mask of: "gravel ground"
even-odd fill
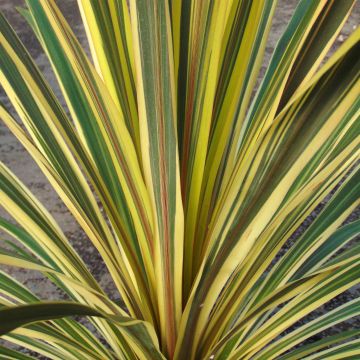
[[[78,225],[69,214],[67,209],[58,197],[34,162],[4,124],[0,120],[0,160],[10,167],[38,197],[55,218],[68,237],[105,290],[114,298],[118,298],[118,294],[114,292],[111,280],[105,269],[97,252],[89,243]],[[25,44],[43,73],[53,86],[56,94],[63,103],[63,100],[46,56],[42,52],[36,39],[22,17],[17,12],[15,7],[24,5],[24,0],[0,0],[0,9],[14,27],[21,39]],[[266,49],[264,62],[260,76],[264,74],[268,62],[278,39],[284,30],[299,0],[279,0],[268,44]],[[5,269],[41,297],[48,299],[57,299],[63,296],[51,283],[35,272],[18,269]],[[57,2],[83,46],[88,51],[88,46],[78,10],[75,5],[76,0],[62,0]],[[308,321],[314,317],[359,295],[359,288],[353,288],[330,302],[325,306],[307,317],[303,322]],[[360,18],[360,2],[358,2],[343,30],[333,47],[332,51],[338,47],[349,35],[355,28]],[[299,228],[290,240],[290,243],[300,235],[309,225],[317,215],[331,195],[329,195],[314,211]],[[355,319],[336,327],[325,334],[330,334],[354,327],[360,327],[360,319]],[[0,88],[0,101],[10,107],[8,100]],[[360,209],[356,210],[347,221],[354,220],[360,218]],[[4,212],[0,207],[0,216],[8,217]],[[314,341],[320,337],[309,340]],[[282,252],[286,251],[285,247]]]

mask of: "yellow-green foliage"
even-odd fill
[[[293,349],[312,335],[360,314],[360,302],[357,298],[289,331],[302,318],[360,281],[360,248],[357,244],[339,253],[360,231],[360,220],[341,227],[344,221],[359,204],[360,183],[359,160],[359,116],[360,28],[355,31],[336,52],[320,67],[354,5],[354,0],[301,0],[275,50],[263,80],[253,96],[275,8],[276,0],[83,0],[78,1],[91,51],[91,62],[53,0],[26,0],[27,8],[21,10],[51,62],[71,116],[63,109],[46,81],[4,17],[0,17],[0,52],[1,84],[23,123],[21,127],[4,106],[0,107],[1,118],[28,151],[101,256],[126,307],[121,308],[100,287],[53,218],[30,191],[4,164],[0,164],[0,204],[13,218],[15,223],[0,219],[0,229],[26,248],[0,249],[0,264],[40,271],[68,295],[69,301],[51,302],[38,298],[6,273],[0,272],[0,334],[7,340],[52,359],[147,359],[199,360],[204,359],[341,359],[360,356],[359,330],[351,330]],[[351,168],[352,172],[305,233],[293,242],[289,251],[270,268],[289,237]],[[0,347],[1,359],[30,359],[17,351]],[[95,330],[94,335],[72,315],[86,316]]]

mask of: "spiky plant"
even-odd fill
[[[1,219],[0,228],[23,245],[0,250],[0,264],[39,271],[66,293],[68,301],[51,302],[39,298],[5,272],[0,272],[0,334],[7,340],[51,359],[174,359],[178,360],[207,359],[342,359],[359,357],[359,329],[348,330],[299,347],[295,347],[317,333],[360,314],[360,302],[358,298],[299,325],[299,320],[360,281],[360,245],[347,246],[360,230],[359,220],[340,227],[359,203],[360,180],[359,163],[359,111],[360,29],[356,30],[335,53],[321,66],[354,4],[353,0],[301,0],[274,52],[262,82],[253,96],[275,7],[275,0],[129,0],[78,0],[91,51],[91,63],[53,0],[27,0],[27,9],[21,10],[50,60],[70,114],[63,107],[4,17],[0,17],[0,49],[1,83],[22,121],[22,127],[3,105],[0,112],[3,121],[28,151],[102,257],[125,306],[121,307],[98,284],[51,215],[22,182],[2,163],[0,167],[0,204],[18,224]],[[301,223],[352,168],[349,175],[318,217],[279,259],[278,254]],[[0,356],[7,359],[31,359],[26,355],[2,346]],[[87,316],[88,322],[77,322],[75,316]]]

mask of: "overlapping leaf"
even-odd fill
[[[357,330],[349,331],[294,349],[300,343],[319,332],[359,314],[359,300],[349,302],[289,332],[303,318],[359,281],[360,247],[352,241],[360,233],[359,221],[340,226],[359,204],[360,79],[359,29],[320,67],[354,5],[354,0],[301,1],[277,45],[259,89],[254,94],[275,7],[276,0],[188,0],[78,1],[91,53],[91,62],[53,0],[26,0],[27,9],[21,10],[49,59],[67,106],[65,110],[4,17],[0,15],[0,81],[23,125],[1,104],[0,117],[27,150],[102,257],[126,307],[127,313],[105,294],[48,211],[6,165],[0,164],[0,204],[18,224],[0,218],[0,229],[10,237],[0,249],[0,264],[41,272],[72,300],[65,303],[45,303],[10,276],[0,272],[0,328],[6,340],[52,359],[253,359],[344,358],[358,355]],[[343,182],[321,213],[300,237],[288,239],[339,182]],[[105,346],[86,327],[67,316],[83,314],[109,346]],[[16,351],[0,348],[1,357],[29,359]],[[291,246],[284,256],[281,252],[285,245]]]

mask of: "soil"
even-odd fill
[[[65,206],[51,187],[32,159],[3,123],[0,120],[0,161],[4,162],[36,195],[52,214],[76,249],[81,255],[88,266],[101,285],[114,299],[118,299],[118,294],[113,291],[113,286],[110,277],[107,273],[97,252],[89,243],[86,237],[78,225],[73,219]],[[0,9],[11,23],[35,60],[40,69],[53,87],[60,100],[64,102],[50,65],[37,40],[23,18],[16,10],[16,6],[24,6],[24,0],[0,0]],[[299,0],[279,0],[265,54],[264,64],[261,70],[260,77],[263,75],[277,41],[288,23]],[[37,273],[20,269],[12,269],[6,268],[6,270],[23,283],[43,299],[58,299],[64,296],[52,284]],[[75,0],[58,0],[57,2],[78,38],[88,53],[88,45],[78,9]],[[359,23],[360,15],[360,2],[357,2],[353,11],[331,51],[332,53],[353,31]],[[353,288],[330,302],[303,321],[307,321],[315,316],[358,296],[359,296],[359,288]],[[294,240],[304,231],[317,215],[331,195],[329,195],[306,220],[295,233],[290,241]],[[336,327],[327,333],[332,333],[355,327],[360,327],[360,319],[354,319]],[[10,104],[0,87],[0,102],[4,103],[11,110]],[[356,210],[347,221],[351,221],[360,218],[360,209]],[[0,207],[0,216],[8,218],[7,214]]]

